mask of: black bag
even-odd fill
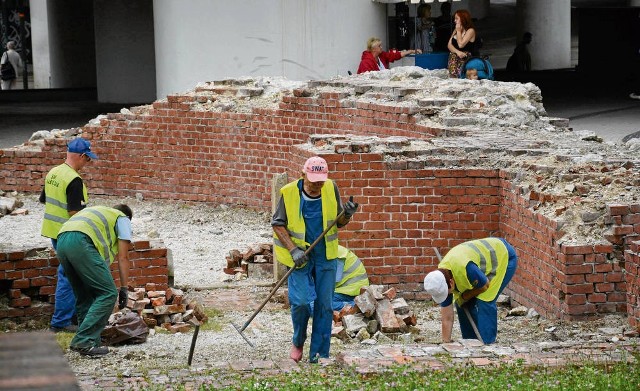
[[[5,81],[10,80],[16,79],[17,77],[14,67],[12,65],[9,60],[8,54],[9,53],[5,52],[2,58],[2,60],[0,66],[0,79]]]

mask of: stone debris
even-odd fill
[[[407,303],[405,299],[398,297],[395,288],[384,289],[383,285],[372,285],[361,288],[361,294],[355,297],[355,306],[346,305],[341,311],[334,311],[334,322],[331,336],[345,341],[354,338],[362,343],[370,344],[371,340],[380,341],[381,335],[389,334],[397,338],[402,338],[402,334],[410,333],[412,327],[417,325],[417,318]]]
[[[204,311],[204,306],[196,299],[192,299],[187,297],[182,290],[171,287],[165,290],[158,290],[156,284],[150,283],[143,288],[136,288],[128,293],[128,301],[124,312],[131,311],[138,313],[150,329],[159,326],[173,333],[189,331],[194,326],[208,322],[208,318]],[[111,315],[110,320],[110,324],[115,324],[119,315],[122,311],[118,311]]]
[[[6,193],[0,189],[0,217],[10,214],[15,215],[24,214],[28,214],[28,210],[24,209],[20,209],[24,203],[16,198],[18,193],[14,191],[12,192]]]

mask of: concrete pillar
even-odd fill
[[[532,60],[532,70],[558,69],[571,67],[571,25],[570,0],[517,0],[518,40],[526,30],[533,34],[532,44],[528,45]]]
[[[31,33],[33,68],[33,73],[34,83],[33,88],[38,89],[46,89],[50,88],[50,69],[49,46],[48,21],[47,6],[46,0],[30,0]]]
[[[131,103],[135,104],[153,102],[156,98],[156,85],[153,4],[151,0],[140,0],[136,1],[122,0],[94,0],[94,7],[96,60],[96,72],[98,101],[105,103]]]

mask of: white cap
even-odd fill
[[[433,300],[438,304],[442,303],[448,296],[448,288],[444,274],[440,271],[436,270],[427,274],[424,280],[424,289],[431,295]]]

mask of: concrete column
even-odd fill
[[[50,88],[50,69],[49,46],[48,23],[47,5],[45,0],[30,0],[31,34],[32,49],[33,65],[34,89],[46,89]]]
[[[533,37],[532,42],[529,46],[529,50],[532,60],[532,70],[539,70],[569,68],[571,64],[571,23],[570,0],[517,0],[518,38],[526,31],[532,32]]]
[[[105,103],[147,103],[156,100],[156,84],[154,36],[153,4],[151,0],[140,0],[136,1],[122,0],[94,0],[95,39],[96,53],[96,70],[98,101]]]

